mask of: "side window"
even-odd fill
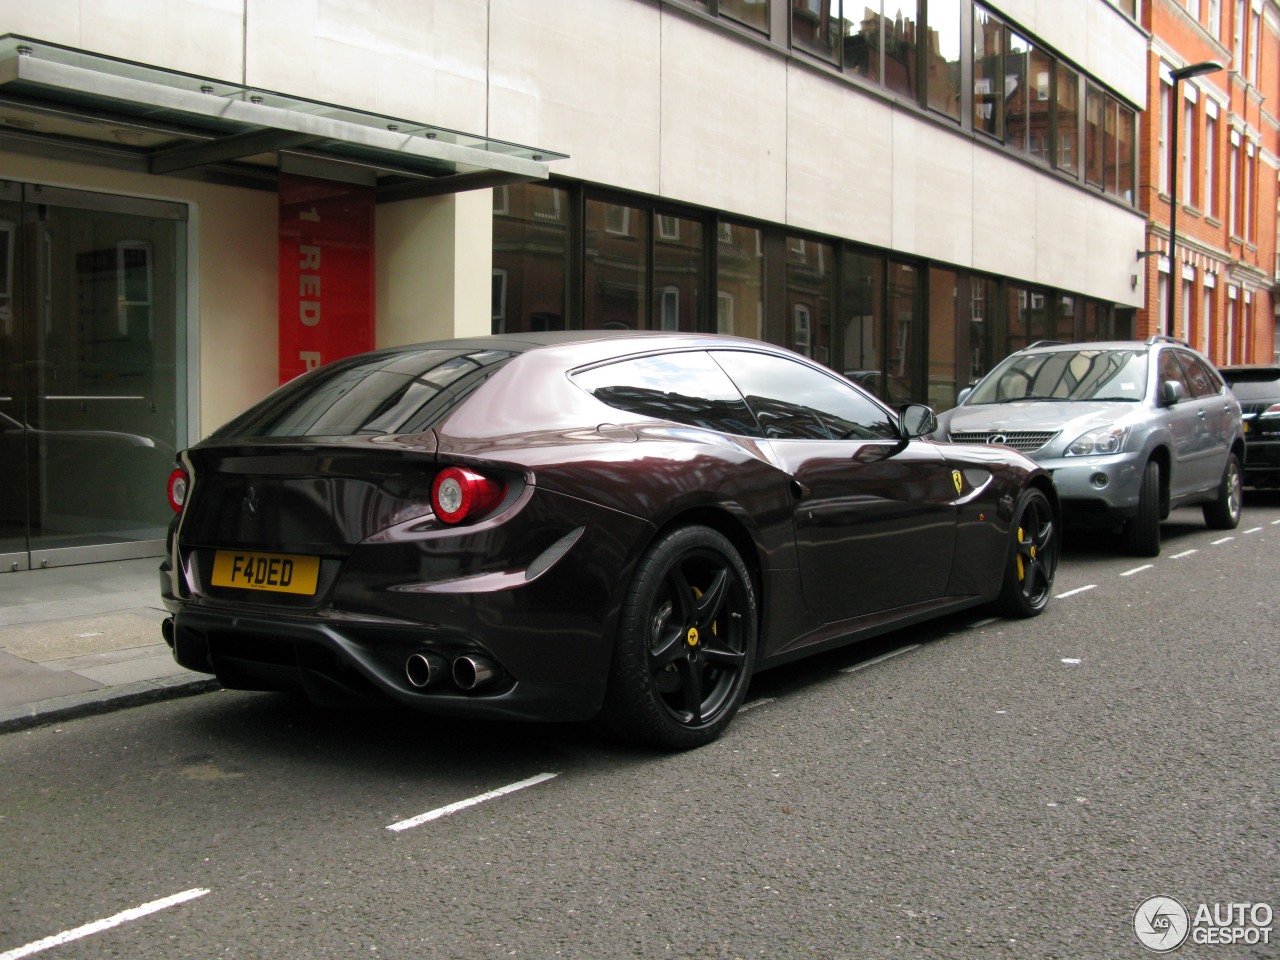
[[[693,351],[639,357],[582,370],[572,375],[573,381],[600,401],[620,410],[732,434],[759,437],[762,433],[742,396],[721,368],[704,352]]]
[[[1195,356],[1187,353],[1178,352],[1178,356],[1184,366],[1193,395],[1197,397],[1205,397],[1214,396],[1221,392],[1221,383],[1216,373],[1208,368]]]
[[[747,351],[714,351],[713,355],[745,397],[767,437],[781,439],[897,439],[898,432],[888,411],[844,380],[783,357]]]
[[[1162,350],[1159,355],[1159,380],[1161,384],[1170,380],[1180,383],[1185,388],[1187,398],[1195,395],[1181,365],[1172,350]]]

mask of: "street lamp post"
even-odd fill
[[[1176,263],[1177,229],[1177,215],[1180,204],[1178,181],[1178,137],[1181,102],[1179,98],[1179,87],[1181,80],[1223,70],[1222,64],[1215,61],[1205,61],[1184,66],[1169,72],[1173,82],[1170,109],[1171,140],[1169,160],[1170,174],[1170,223],[1169,246],[1169,273],[1166,310],[1166,334],[1172,336],[1176,330],[1176,301],[1181,278]]]

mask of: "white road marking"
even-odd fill
[[[997,617],[989,617],[970,625],[969,629],[975,629],[998,622],[1003,618]]]
[[[1153,568],[1153,564],[1147,564],[1121,573],[1120,576],[1127,577]]]
[[[1198,552],[1197,550],[1193,548],[1177,554],[1172,555],[1169,559],[1178,559],[1190,556]]]
[[[742,704],[738,712],[741,713],[745,712],[750,709],[770,703],[775,702],[776,698],[767,697],[755,700]]]
[[[1090,584],[1056,595],[1055,599],[1061,599],[1085,592],[1096,588],[1097,584]]]
[[[557,777],[558,773],[543,773],[536,776],[460,801],[433,810],[388,826],[386,829],[397,832],[413,828],[425,823],[454,813],[489,800],[497,798],[544,782]]]
[[[904,654],[919,648],[920,644],[915,644],[882,655],[862,663],[841,669],[839,673],[854,673],[883,662],[894,657]]]
[[[1244,531],[1243,530],[1244,534],[1248,534],[1261,531],[1264,528],[1260,527],[1253,527],[1255,528],[1250,528]]]
[[[1229,542],[1235,538],[1232,536],[1228,536],[1211,542],[1211,545],[1220,545]]]
[[[141,905],[114,915],[28,944],[0,954],[0,960],[14,960],[97,933],[207,894],[210,890],[202,888],[194,888],[189,890]]]
[[[1082,662],[1080,658],[1062,658],[1061,661],[1064,664],[1073,665],[1077,665]]]

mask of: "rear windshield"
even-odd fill
[[[1089,401],[1140,401],[1144,396],[1147,380],[1147,353],[1141,350],[1115,349],[1083,349],[1014,355],[1000,365],[982,381],[967,400],[967,404],[988,404],[1027,400]]]
[[[372,354],[335,362],[291,381],[213,433],[210,439],[411,434],[422,432],[441,421],[455,406],[515,354],[503,351],[425,349],[387,354]]]
[[[1223,371],[1223,376],[1238,399],[1245,400],[1271,400],[1280,398],[1280,369],[1269,369],[1252,371]]]

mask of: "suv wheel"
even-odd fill
[[[1149,460],[1144,470],[1136,515],[1127,521],[1124,528],[1125,545],[1128,552],[1136,556],[1151,557],[1158,556],[1161,548],[1160,524],[1161,516],[1160,491],[1161,484],[1159,464]]]
[[[1206,524],[1213,529],[1234,529],[1239,525],[1242,509],[1242,473],[1238,458],[1233,454],[1229,454],[1219,488],[1217,499],[1202,506],[1202,511]]]

